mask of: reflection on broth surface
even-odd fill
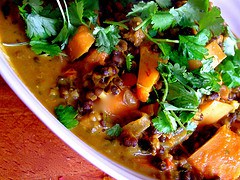
[[[100,152],[113,160],[142,174],[159,179],[210,179],[214,178],[229,179],[237,179],[240,175],[240,136],[239,99],[239,65],[240,51],[237,47],[237,41],[225,25],[218,8],[211,5],[205,0],[200,3],[196,0],[182,1],[147,1],[135,3],[131,1],[97,1],[93,4],[89,1],[62,2],[62,3],[42,1],[24,1],[19,3],[6,0],[0,3],[2,10],[0,14],[0,39],[2,43],[1,48],[9,57],[11,65],[18,75],[31,91],[51,113],[55,114],[59,121],[85,142]]]

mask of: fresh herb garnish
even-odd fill
[[[234,88],[240,86],[240,76],[239,78],[240,70],[240,51],[239,49],[235,51],[235,55],[233,56],[229,56],[219,65],[218,69],[222,75],[222,79],[225,85],[226,85],[231,88]]]
[[[119,124],[115,124],[114,126],[106,130],[107,135],[111,137],[117,137],[121,134],[122,130],[121,126]]]
[[[126,67],[128,72],[130,72],[132,67],[132,59],[135,57],[131,54],[127,54],[126,59]]]
[[[184,54],[183,55],[189,59],[201,60],[204,59],[205,56],[208,55],[208,51],[205,47],[207,42],[210,40],[211,34],[209,30],[204,29],[195,36],[184,36],[180,35],[179,38],[180,43],[179,46],[180,49],[178,50],[180,51]]]
[[[224,22],[221,16],[220,11],[217,7],[209,8],[209,0],[188,0],[185,4],[180,7],[172,7],[172,0],[141,1],[133,5],[132,11],[127,14],[127,19],[121,22],[109,21],[104,21],[110,26],[102,27],[97,24],[97,16],[94,11],[98,6],[98,1],[93,4],[91,0],[77,0],[71,3],[67,4],[65,0],[61,2],[57,0],[59,8],[55,11],[50,5],[44,6],[43,0],[30,0],[28,1],[23,1],[23,5],[19,9],[22,16],[26,23],[26,32],[31,41],[30,42],[31,47],[37,54],[46,53],[52,56],[59,54],[66,45],[70,36],[74,33],[76,28],[81,25],[92,27],[94,38],[96,39],[95,44],[99,51],[110,54],[114,50],[120,39],[119,28],[127,30],[129,27],[124,23],[129,22],[131,17],[140,17],[142,21],[134,30],[142,30],[145,34],[147,39],[157,45],[161,52],[161,58],[168,61],[165,63],[159,63],[157,70],[159,71],[163,82],[163,88],[159,91],[153,87],[157,100],[148,102],[158,102],[160,106],[158,114],[152,121],[155,128],[164,133],[170,133],[176,131],[178,127],[184,128],[188,131],[194,131],[196,124],[192,120],[197,111],[201,99],[203,95],[209,95],[213,92],[218,92],[220,88],[220,78],[230,89],[240,85],[240,63],[239,65],[240,54],[239,50],[235,51],[236,47],[236,40],[228,28],[224,27]],[[214,70],[211,65],[212,59],[208,58],[208,52],[206,45],[211,38],[218,36],[224,32],[228,37],[223,40],[223,47],[224,51],[228,57]],[[161,36],[171,28],[193,30],[190,34],[179,31],[171,39]],[[122,130],[121,126],[117,124],[106,131],[108,136],[119,136]],[[201,62],[202,66],[189,72],[189,60],[197,60]],[[133,55],[127,53],[126,60],[126,70],[131,71]],[[123,0],[123,6],[132,0]],[[60,121],[66,122],[66,118],[59,117]],[[75,113],[69,113],[72,120],[74,117]],[[63,107],[59,106],[57,111],[59,112]]]
[[[165,110],[158,112],[158,116],[153,119],[152,118],[152,122],[155,128],[159,131],[165,133],[170,133],[176,130],[177,128],[177,124],[175,119],[171,114],[169,111]]]
[[[117,26],[111,25],[105,28],[98,26],[94,28],[93,34],[96,38],[96,42],[95,44],[100,52],[105,52],[109,54],[114,50],[115,50],[115,46],[118,44],[120,36],[119,33],[119,28],[118,30]]]
[[[223,32],[224,28],[224,24],[223,26],[224,21],[222,17],[221,16],[221,10],[216,7],[212,7],[212,9],[203,14],[199,22],[199,29],[200,31],[204,29],[208,29],[209,30],[216,36],[220,35]]]
[[[30,40],[30,44],[33,51],[37,54],[41,54],[43,53],[52,56],[59,55],[68,43],[68,39],[73,35],[77,28],[81,25],[89,25],[96,22],[96,15],[93,8],[98,8],[98,1],[95,1],[94,6],[92,6],[90,0],[77,0],[73,2],[68,5],[65,0],[59,1],[61,0],[56,0],[59,8],[53,8],[50,4],[46,4],[41,0],[25,0],[19,8],[20,13],[26,24],[26,33]],[[90,4],[91,8],[89,10]],[[87,10],[84,8],[88,8]]]
[[[66,128],[71,129],[77,126],[79,122],[76,119],[76,118],[78,114],[76,110],[71,106],[66,106],[60,105],[57,107],[55,107],[55,113],[57,117],[57,118]]]

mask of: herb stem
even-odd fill
[[[178,117],[175,113],[175,112],[171,110],[170,112],[171,114],[175,119],[179,125],[181,127],[185,129],[184,125],[182,123]]]
[[[24,46],[29,45],[29,43],[27,42],[21,42],[19,43],[2,43],[2,45],[7,47],[11,47]]]
[[[65,0],[63,0],[66,11],[66,15],[67,19],[68,27],[70,26],[70,22],[68,9],[67,4]]]
[[[58,5],[63,18],[63,22],[65,23],[66,21],[66,17],[63,9],[61,4],[59,0],[56,0]]]
[[[144,30],[144,33],[150,41],[155,42],[153,43],[158,44],[162,42],[174,43],[178,44],[179,42],[179,40],[166,39],[162,39],[152,38],[153,37],[149,36],[149,34],[147,34]]]
[[[168,94],[169,89],[167,79],[163,76],[162,76],[164,81],[165,89],[164,90],[164,94],[162,100],[162,102],[165,102]]]
[[[140,25],[133,29],[136,31],[143,27],[145,24],[149,24],[148,23],[151,19],[151,17],[150,17],[146,19],[140,24]]]
[[[106,20],[106,21],[103,22],[106,24],[108,24],[118,26],[123,28],[127,30],[129,30],[129,29],[124,23],[128,21],[128,20],[118,22]]]

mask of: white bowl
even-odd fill
[[[8,57],[4,53],[0,51],[0,73],[3,78],[12,89],[17,95],[38,117],[45,125],[61,139],[73,149],[78,153],[89,161],[97,167],[111,176],[117,179],[122,179],[120,180],[129,179],[133,180],[138,179],[150,179],[130,170],[112,161],[99,153],[85,143],[70,131],[65,128],[35,97],[29,90],[22,82],[13,70],[9,63]],[[240,21],[238,16],[239,14],[240,0],[227,0],[229,1],[221,0],[213,0],[214,4],[220,7],[222,11],[222,14],[233,31],[240,38]]]

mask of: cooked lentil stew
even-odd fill
[[[79,0],[68,2],[58,0],[49,2],[40,0],[18,1],[5,0],[0,3],[1,8],[0,19],[0,34],[1,48],[10,58],[11,65],[22,80],[50,112],[56,115],[59,120],[76,135],[88,144],[111,159],[133,170],[150,177],[162,179],[237,179],[240,175],[240,118],[239,109],[240,87],[239,73],[240,51],[237,47],[237,38],[233,36],[220,14],[220,10],[206,0],[197,0],[115,1],[102,0],[93,2],[86,0]]]

